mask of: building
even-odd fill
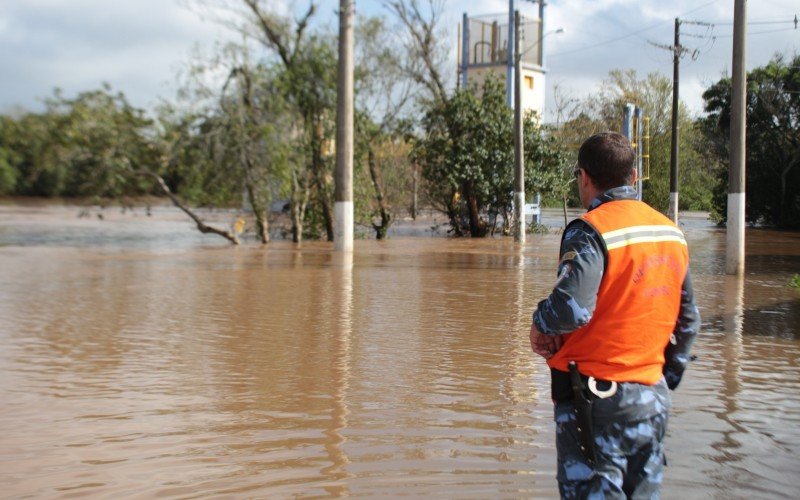
[[[465,12],[459,29],[461,42],[459,48],[459,85],[465,87],[476,85],[479,89],[484,81],[491,73],[506,82],[508,105],[513,106],[513,63],[513,25],[506,14],[469,17]],[[539,18],[531,18],[520,15],[520,42],[522,77],[521,97],[523,110],[533,110],[543,117],[545,97],[544,36],[544,3],[540,2]],[[509,29],[510,23],[512,28],[511,33]]]

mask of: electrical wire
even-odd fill
[[[580,48],[564,51],[549,54],[549,56],[555,56],[573,53],[595,48],[626,39],[665,24],[673,21],[662,21],[625,35],[604,41],[585,46]],[[679,15],[678,17],[682,17],[718,2],[720,0],[713,0],[696,8]]]
[[[749,32],[748,31],[747,36],[754,35],[774,33],[788,31],[794,31],[797,29],[795,28],[786,28],[784,29],[774,30],[754,32]],[[731,35],[717,35],[718,38],[732,38],[734,34],[729,34]]]
[[[794,19],[786,21],[787,20],[777,21],[759,21],[749,22],[745,23],[749,26],[752,25],[777,24],[794,24]],[[733,22],[729,22],[716,22],[710,23],[717,25],[733,25]]]

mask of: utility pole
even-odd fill
[[[355,5],[354,0],[340,0],[339,16],[340,20],[339,31],[338,58],[336,148],[335,201],[334,208],[335,218],[334,251],[352,252],[353,248],[354,219],[353,206],[353,138],[354,104],[354,83],[353,28]]]
[[[671,139],[670,172],[670,194],[668,215],[677,225],[678,221],[678,196],[679,174],[679,131],[678,127],[679,119],[679,67],[681,57],[688,52],[687,48],[680,45],[680,26],[685,23],[690,24],[713,26],[706,22],[687,21],[682,22],[679,18],[675,18],[674,33],[674,45],[667,45],[648,41],[651,45],[668,50],[673,53],[673,89]],[[694,59],[697,55],[698,49],[691,52]]]
[[[515,29],[514,25],[515,21],[515,11],[514,0],[509,0],[509,24],[508,28],[507,61],[506,95],[507,99],[507,103],[509,107],[512,105],[512,93],[514,86],[514,68],[515,64],[514,57],[514,39]]]
[[[726,274],[743,275],[745,260],[745,220],[746,124],[746,74],[745,70],[746,52],[746,0],[734,0],[734,17],[732,63],[732,88],[729,185],[728,194],[726,242]]]
[[[673,54],[673,87],[672,120],[671,152],[670,161],[670,185],[669,208],[668,214],[674,223],[678,224],[678,156],[679,152],[678,131],[679,109],[679,66],[683,48],[680,45],[679,36],[680,22],[679,18],[675,18]]]
[[[515,38],[514,49],[515,68],[514,75],[515,84],[514,89],[514,213],[513,228],[515,242],[524,244],[526,237],[525,227],[526,223],[525,210],[524,167],[524,150],[521,87],[521,61],[522,53],[520,43],[520,19],[519,12],[515,10],[514,15]]]

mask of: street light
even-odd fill
[[[565,33],[565,29],[561,28],[545,33],[533,44],[524,51],[521,51],[521,43],[519,34],[520,28],[519,11],[514,12],[515,35],[514,101],[514,219],[513,223],[515,242],[525,243],[525,220],[524,158],[522,106],[521,87],[522,83],[521,66],[522,56],[528,51],[539,45],[545,37],[551,34]]]
[[[517,56],[520,58],[525,54],[532,49],[537,47],[543,39],[550,35],[555,34],[562,34],[566,32],[566,28],[557,28],[559,29],[549,31],[538,38],[536,42],[529,47],[523,51]]]

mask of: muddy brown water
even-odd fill
[[[1,497],[18,498],[386,496],[481,498],[557,498],[552,410],[546,366],[530,352],[527,337],[530,312],[552,286],[559,235],[531,235],[523,249],[507,238],[476,240],[423,237],[435,223],[406,224],[406,232],[385,242],[358,239],[351,262],[336,255],[327,243],[292,244],[277,240],[263,250],[253,243],[237,248],[195,232],[181,214],[163,207],[147,218],[142,210],[78,218],[76,207],[0,205],[0,485]],[[746,277],[740,279],[724,276],[724,234],[697,215],[684,220],[704,329],[694,351],[699,356],[676,394],[666,443],[669,463],[664,480],[663,498],[796,498],[800,470],[800,292],[785,286],[792,273],[800,273],[800,234],[748,229]],[[557,226],[560,214],[553,212],[544,220]]]

